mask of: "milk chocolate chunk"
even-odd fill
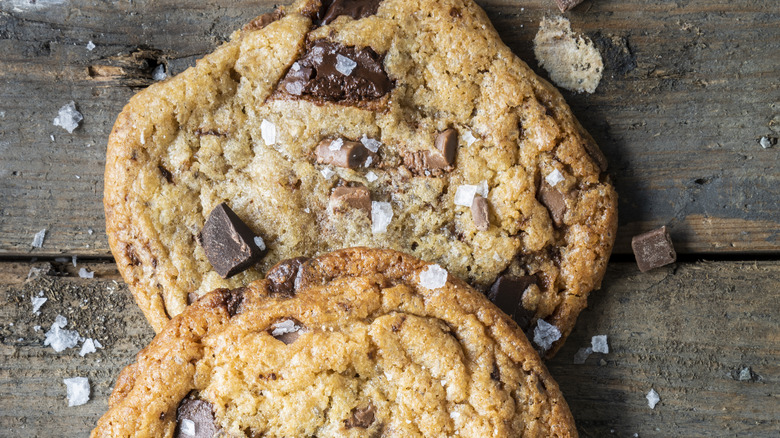
[[[353,141],[338,139],[324,139],[317,147],[315,151],[318,163],[325,164],[331,164],[340,167],[352,169],[365,166],[370,156],[372,163],[377,159],[377,155],[366,148],[362,143]]]
[[[338,16],[345,15],[352,17],[354,19],[358,19],[370,16],[376,14],[378,7],[382,0],[333,0],[322,18],[322,24],[325,25],[335,20]]]
[[[301,267],[309,258],[307,257],[295,257],[297,258],[288,259],[281,261],[274,266],[267,272],[266,277],[270,282],[271,288],[274,293],[284,295],[293,295],[296,289],[296,283]]]
[[[181,401],[177,410],[177,425],[175,435],[176,438],[211,438],[216,436],[218,432],[218,428],[215,421],[212,405],[209,402],[188,397]]]
[[[567,209],[564,194],[554,187],[549,184],[545,181],[542,181],[538,194],[539,200],[548,210],[556,226],[560,227],[563,223],[564,217]]]
[[[267,13],[255,18],[244,26],[242,30],[248,31],[261,29],[267,26],[273,22],[278,20],[284,16],[284,11],[277,9],[272,12]]]
[[[354,408],[351,412],[351,418],[344,420],[345,427],[349,429],[357,427],[364,428],[370,427],[375,418],[375,407],[370,402],[366,408]]]
[[[319,39],[311,45],[301,59],[293,64],[278,87],[282,92],[292,96],[307,97],[317,100],[347,103],[356,103],[378,99],[390,91],[392,84],[384,69],[382,56],[369,47],[358,49],[353,46],[347,46]]]
[[[339,187],[333,190],[330,199],[336,206],[337,212],[339,204],[355,209],[360,209],[370,214],[371,210],[371,198],[369,190],[365,186],[359,185],[361,186],[349,187]]]
[[[436,137],[434,144],[436,148],[441,154],[448,166],[454,164],[456,152],[458,145],[458,134],[456,130],[452,128],[446,130],[439,133]]]
[[[534,312],[524,307],[522,303],[522,298],[524,293],[528,287],[537,283],[537,277],[532,275],[519,277],[507,274],[499,277],[489,290],[487,295],[490,300],[504,312],[515,320],[523,331],[529,328]]]
[[[676,255],[671,238],[665,226],[663,227],[632,237],[632,247],[636,260],[638,266],[641,272],[646,272],[652,269],[670,264],[676,261]]]
[[[224,278],[229,278],[253,265],[267,252],[259,248],[254,241],[256,234],[228,207],[226,203],[222,203],[213,209],[198,237],[200,243],[209,261],[216,272]]]
[[[489,224],[488,205],[486,199],[479,195],[475,195],[472,202],[471,208],[472,216],[475,226],[479,231],[483,231],[488,230],[490,223]]]

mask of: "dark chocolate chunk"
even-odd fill
[[[338,211],[338,205],[344,205],[350,208],[357,209],[361,209],[370,215],[371,209],[371,198],[369,190],[365,186],[359,185],[361,186],[349,187],[341,186],[333,190],[330,199],[336,206],[336,211]]]
[[[497,306],[516,321],[522,330],[526,330],[530,325],[534,312],[524,307],[522,303],[522,298],[524,293],[529,286],[537,283],[537,277],[533,275],[519,277],[507,274],[499,277],[491,287],[488,292],[488,298]]]
[[[272,336],[286,345],[292,344],[294,342],[306,331],[302,324],[298,321],[292,318],[278,322],[273,325],[269,331]]]
[[[545,181],[542,181],[539,189],[538,196],[540,201],[548,210],[556,226],[560,227],[563,223],[564,217],[567,209],[564,195],[557,189],[549,184]]]
[[[364,428],[370,427],[375,418],[375,408],[371,402],[366,407],[361,409],[357,408],[352,409],[350,418],[345,420],[344,421],[345,427],[349,429],[357,427]]]
[[[266,277],[270,282],[271,289],[275,294],[288,295],[294,295],[296,288],[296,280],[302,265],[310,258],[306,257],[296,257],[298,258],[287,259],[279,262],[267,272]]]
[[[566,12],[570,10],[584,1],[585,0],[556,0],[556,2],[561,12]]]
[[[245,288],[238,288],[238,289],[226,291],[224,297],[224,302],[226,309],[228,313],[231,317],[237,314],[241,313],[244,300]]]
[[[676,254],[668,231],[664,225],[663,227],[632,237],[632,249],[634,253],[638,267],[643,272],[672,263],[676,261]]]
[[[351,103],[356,103],[379,99],[390,91],[392,84],[384,69],[382,56],[369,47],[358,49],[353,46],[347,46],[323,40],[317,40],[300,59],[294,63],[279,85],[280,91],[293,96],[307,96],[318,100]]]
[[[436,138],[434,144],[436,148],[441,154],[448,166],[455,163],[455,157],[458,145],[458,134],[456,130],[452,128],[446,130],[439,133]]]
[[[212,406],[209,402],[188,397],[181,401],[177,410],[177,426],[175,436],[177,438],[211,438],[217,435],[218,429],[215,420]]]
[[[490,224],[489,220],[488,211],[488,205],[486,199],[479,195],[475,195],[472,202],[471,208],[473,221],[477,230],[483,231],[488,230]]]
[[[265,27],[273,22],[278,20],[284,16],[284,11],[277,9],[272,12],[267,13],[255,18],[244,26],[242,30],[248,31],[261,29]]]
[[[378,7],[382,0],[333,0],[322,18],[322,24],[325,25],[335,20],[338,16],[345,15],[352,17],[354,19],[358,19],[370,16],[376,14]]]
[[[258,247],[255,242],[256,234],[223,202],[213,209],[197,239],[201,244],[208,259],[215,271],[224,278],[229,278],[253,265],[265,254],[266,250]]]
[[[372,162],[376,159],[376,155],[365,147],[362,143],[358,142],[340,139],[324,139],[317,147],[315,151],[318,163],[327,164],[331,164],[340,167],[352,169],[365,166],[369,156]],[[341,142],[340,147],[334,150],[330,148],[336,142]]]

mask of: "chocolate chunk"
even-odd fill
[[[302,266],[310,258],[306,257],[296,257],[298,258],[287,259],[279,262],[267,272],[266,277],[270,282],[271,289],[275,294],[288,295],[294,295],[296,288],[296,281]]]
[[[556,0],[556,2],[561,12],[566,12],[570,10],[584,1],[585,0]]]
[[[269,332],[273,337],[287,345],[291,344],[297,340],[306,330],[300,322],[292,318],[284,320],[274,324]]]
[[[265,254],[266,250],[259,248],[255,243],[256,234],[223,202],[212,210],[202,230],[197,237],[209,261],[216,272],[224,278],[229,278],[253,265]]]
[[[590,157],[594,160],[601,171],[604,172],[608,169],[608,163],[606,158],[600,149],[595,143],[594,141],[586,139],[583,145],[586,151]]]
[[[456,130],[452,128],[446,130],[439,133],[436,138],[434,144],[436,148],[441,154],[448,166],[455,163],[455,157],[458,145],[458,134]]]
[[[358,19],[370,16],[376,14],[378,7],[382,0],[334,0],[327,9],[322,20],[322,24],[325,25],[335,20],[338,16],[345,15],[352,17],[354,19]]]
[[[164,178],[168,183],[173,183],[173,176],[171,172],[166,168],[162,165],[158,165],[158,169]]]
[[[362,143],[353,141],[338,139],[325,139],[319,143],[315,151],[318,163],[327,164],[332,164],[339,167],[354,169],[365,165],[369,157],[373,163],[376,159],[377,155],[366,148]],[[331,146],[336,142],[341,142],[340,147],[334,150]]]
[[[522,303],[522,298],[524,293],[528,287],[537,283],[537,277],[532,275],[519,277],[507,274],[499,277],[491,287],[488,292],[488,298],[504,312],[515,320],[524,332],[529,326],[534,314],[534,312],[525,308]]]
[[[181,401],[177,410],[177,426],[175,436],[177,438],[211,438],[217,435],[218,429],[215,420],[212,406],[209,402],[188,397]]]
[[[357,427],[364,428],[368,428],[374,422],[375,416],[375,407],[370,402],[367,407],[361,409],[355,408],[351,410],[351,418],[344,420],[345,427],[349,429]]]
[[[390,91],[392,83],[384,70],[383,57],[369,47],[358,49],[353,46],[347,46],[318,39],[307,51],[300,60],[294,63],[279,85],[280,91],[292,96],[310,97],[318,100],[348,103],[356,103],[378,99]]]
[[[478,230],[483,231],[488,230],[490,224],[489,220],[488,211],[488,205],[486,199],[479,195],[475,195],[473,199],[471,207],[472,215],[475,226]]]
[[[349,187],[339,187],[333,190],[331,194],[330,201],[336,205],[336,211],[338,211],[338,205],[344,205],[350,208],[363,210],[370,215],[371,209],[371,198],[369,190],[365,186],[359,185],[361,186]]]
[[[237,314],[241,313],[244,300],[245,288],[240,288],[233,290],[227,290],[223,297],[225,306],[228,313],[231,317]]]
[[[632,237],[632,247],[636,260],[638,266],[641,272],[646,272],[652,269],[672,263],[676,261],[676,254],[669,233],[665,226],[661,226],[663,227]]]
[[[243,27],[243,30],[248,31],[261,29],[265,27],[273,22],[278,20],[284,16],[284,11],[277,9],[272,12],[264,14],[254,19],[248,23]]]
[[[563,223],[564,218],[567,208],[564,195],[556,188],[552,186],[545,181],[542,181],[538,194],[539,200],[548,210],[556,226],[560,227]]]

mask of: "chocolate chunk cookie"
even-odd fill
[[[551,355],[569,333],[591,290],[599,287],[615,236],[617,198],[606,174],[603,154],[573,116],[560,94],[519,60],[502,42],[483,11],[470,0],[300,1],[250,22],[190,70],[139,92],[119,115],[109,141],[105,182],[105,206],[110,244],[120,271],[156,332],[196,298],[216,288],[237,288],[251,283],[279,261],[298,256],[310,257],[345,247],[364,246],[396,249],[437,264],[486,293],[502,275],[535,280],[522,290],[499,289],[496,298],[533,338],[541,319],[554,328],[541,346]]]
[[[99,421],[91,437],[383,437],[577,437],[577,433],[566,402],[538,356],[517,325],[483,295],[437,265],[427,263],[395,251],[358,248],[339,251],[304,261],[283,264],[296,266],[298,281],[290,294],[278,294],[271,280],[259,280],[237,290],[220,289],[205,295],[165,326],[146,349],[121,373],[110,400],[110,409]],[[242,303],[234,313],[230,303]]]

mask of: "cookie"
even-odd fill
[[[137,93],[118,117],[109,140],[105,180],[105,209],[110,246],[124,278],[156,332],[194,299],[216,288],[238,288],[258,279],[279,260],[357,246],[395,249],[441,265],[483,292],[490,292],[534,339],[541,319],[554,328],[541,332],[549,356],[568,335],[591,290],[599,287],[615,237],[617,197],[605,171],[607,163],[593,140],[576,121],[558,91],[537,76],[503,44],[483,11],[470,0],[317,1],[307,0],[253,20],[191,69]],[[524,291],[493,287],[503,275],[509,284],[528,284]]]
[[[577,437],[570,410],[537,354],[514,322],[487,301],[486,297],[440,267],[394,251],[358,248],[338,251],[312,259],[285,261],[270,271],[275,279],[258,280],[242,288],[216,290],[204,296],[171,321],[119,376],[111,398],[109,411],[99,420],[91,437],[261,437],[442,437]],[[279,281],[291,275],[297,280],[289,284]]]

